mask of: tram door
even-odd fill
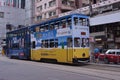
[[[73,57],[73,43],[72,45],[73,41],[72,38],[68,38],[67,41],[67,58],[68,62],[71,62]]]

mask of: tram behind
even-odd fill
[[[6,41],[7,47],[6,52],[7,50],[7,56],[11,58],[26,59],[30,59],[30,36],[28,27],[24,27],[26,28],[23,28],[16,30],[8,32],[7,31],[6,37]]]
[[[43,22],[39,24],[31,26],[30,28],[31,34],[31,60],[51,60],[64,63],[71,63],[88,62],[89,60],[89,56],[90,58],[89,51],[89,22],[88,18],[90,17],[80,14],[71,14],[73,15],[69,15],[58,18]]]

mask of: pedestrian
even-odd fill
[[[94,51],[94,61],[95,63],[98,62],[98,58],[100,53],[100,49],[99,48],[95,48]]]
[[[5,55],[5,51],[3,47],[2,50],[2,52],[1,52],[3,56]]]

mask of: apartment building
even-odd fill
[[[97,3],[100,3],[108,0],[78,0],[77,2],[79,1],[79,2],[82,2],[78,4],[81,4],[82,7],[89,6],[90,4],[97,4]],[[81,3],[82,3],[82,4]]]
[[[47,20],[53,18],[58,17],[59,14],[63,13],[76,9],[75,2],[75,0],[35,0],[35,23],[37,23],[41,21]]]
[[[10,30],[14,29],[18,29],[16,28],[21,27],[25,25],[25,0],[0,0],[0,46],[4,45],[6,36],[7,29],[12,29]]]

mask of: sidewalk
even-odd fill
[[[96,65],[102,66],[115,67],[120,68],[120,63],[118,64],[109,63],[111,64],[100,63],[97,63],[91,62],[87,64]]]

